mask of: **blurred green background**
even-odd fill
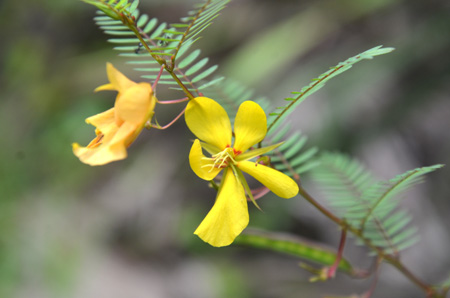
[[[187,161],[191,135],[182,121],[166,131],[145,131],[130,148],[128,159],[101,167],[90,167],[80,163],[71,151],[71,142],[86,144],[95,136],[92,128],[83,119],[111,107],[114,97],[112,93],[92,93],[94,88],[106,82],[105,65],[108,60],[133,79],[138,78],[106,41],[107,37],[94,25],[95,8],[79,1],[42,0],[26,2],[0,1],[0,133],[0,297],[40,298],[55,297],[93,298],[238,297],[322,297],[326,294],[345,295],[361,293],[369,287],[370,280],[356,281],[343,276],[324,284],[308,284],[309,274],[300,269],[295,258],[236,246],[218,249],[207,246],[192,233],[209,210],[214,193],[190,171]],[[397,48],[393,53],[359,63],[351,70],[333,80],[301,106],[292,117],[293,126],[309,136],[309,143],[325,150],[345,152],[360,159],[380,178],[388,179],[409,169],[439,163],[450,164],[450,34],[450,4],[443,0],[378,0],[370,1],[348,0],[243,0],[232,2],[196,45],[220,67],[219,72],[248,86],[277,103],[340,61],[380,44]],[[423,241],[404,252],[403,260],[418,276],[433,284],[448,276],[450,265],[449,213],[450,171],[445,168],[430,175],[426,183],[409,192],[404,205],[414,216]],[[264,214],[250,206],[251,226],[292,233],[336,247],[339,235],[335,226],[299,197],[286,201],[268,196],[260,202]],[[423,293],[388,265],[383,265],[379,285],[373,297],[424,297]],[[175,22],[191,8],[193,1],[141,0],[140,10],[163,21]],[[350,244],[345,255],[360,267],[371,266],[364,249]],[[161,111],[158,120],[166,124],[178,111]],[[178,95],[158,89],[158,98],[174,98]],[[319,199],[320,192],[312,191]]]

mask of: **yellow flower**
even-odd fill
[[[92,166],[101,165],[114,161],[123,159],[127,157],[127,152],[126,148],[135,140],[144,127],[146,122],[153,116],[156,99],[150,84],[145,82],[137,83],[130,80],[115,68],[111,63],[107,63],[107,73],[110,83],[101,86],[95,89],[95,91],[108,90],[113,90],[118,91],[114,107],[102,113],[90,117],[86,119],[86,123],[91,124],[96,127],[96,138],[89,143],[85,148],[76,143],[72,144],[74,154],[83,162]]]
[[[252,198],[249,188],[242,172],[246,172],[264,185],[277,195],[283,198],[290,198],[298,194],[299,189],[297,183],[286,175],[272,168],[253,162],[249,160],[276,148],[279,144],[247,151],[253,146],[263,140],[267,132],[267,122],[265,113],[259,105],[248,100],[240,105],[234,124],[234,144],[232,144],[232,133],[230,120],[225,110],[214,100],[204,97],[198,97],[189,102],[186,109],[185,118],[188,127],[199,139],[195,140],[190,152],[189,159],[191,168],[201,178],[208,181],[212,180],[223,169],[223,177],[214,206],[199,226],[194,233],[207,243],[217,247],[230,245],[248,224],[249,220],[246,193]],[[212,156],[207,158],[202,152],[202,148],[209,152]]]

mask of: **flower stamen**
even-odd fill
[[[215,167],[214,159],[213,158],[203,157],[200,159],[203,160],[211,161],[213,163],[209,163],[201,166],[201,168],[203,168],[210,167],[210,168],[209,172],[213,172],[212,171]]]
[[[231,164],[235,164],[237,163],[235,159],[234,160],[235,153],[234,155],[235,151],[233,148],[227,147],[227,148],[220,152],[211,156],[211,158],[206,157],[203,157],[200,159],[208,161],[208,164],[205,164],[200,167],[203,168],[210,167],[209,173],[210,172],[215,168],[225,168],[229,166]]]

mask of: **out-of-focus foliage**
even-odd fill
[[[439,169],[442,165],[418,168],[397,176],[389,181],[381,181],[374,183],[371,173],[356,161],[339,154],[325,154],[320,157],[320,165],[313,170],[314,179],[319,183],[321,191],[325,192],[330,204],[337,210],[348,225],[361,232],[362,238],[389,254],[398,255],[400,251],[406,249],[418,241],[417,228],[410,225],[411,217],[404,210],[399,208],[399,202],[405,192],[419,183],[424,181],[424,175]]]
[[[83,122],[85,118],[109,107],[114,99],[114,94],[93,94],[91,90],[106,82],[105,64],[108,60],[126,73],[127,67],[92,21],[94,9],[80,1],[47,0],[25,4],[19,1],[0,2],[0,130],[2,138],[0,152],[0,297],[163,297],[299,297],[319,297],[331,289],[303,283],[307,278],[297,266],[295,259],[263,252],[253,252],[237,247],[215,250],[205,245],[191,233],[211,205],[214,192],[197,183],[186,162],[190,143],[183,121],[164,133],[150,130],[131,147],[130,159],[98,169],[80,164],[69,148],[72,142],[92,139],[92,129]],[[309,144],[356,155],[378,175],[386,179],[408,169],[437,163],[450,164],[450,139],[448,133],[450,109],[448,80],[450,76],[448,4],[444,1],[397,0],[367,1],[288,1],[233,1],[196,44],[219,68],[217,72],[228,76],[280,105],[289,92],[308,84],[311,78],[346,58],[379,44],[396,48],[395,52],[371,62],[364,62],[329,83],[292,113],[292,127],[300,128],[310,137]],[[407,251],[404,260],[424,278],[438,282],[449,268],[448,251],[449,170],[446,168],[428,179],[405,203],[412,214],[423,240]],[[252,226],[290,232],[337,246],[336,232],[322,216],[298,199],[289,202],[263,199],[257,202],[265,212],[250,210]],[[142,1],[140,5],[141,12],[174,24],[191,8],[193,1]],[[375,297],[423,297],[417,288],[387,270]],[[339,279],[326,285],[345,295],[361,285]],[[359,258],[362,250],[350,247],[348,259]],[[160,90],[158,98],[174,98],[176,93]],[[161,108],[160,113],[170,119],[171,113]]]
[[[260,232],[262,231],[254,231],[246,232],[236,238],[236,244],[249,245],[249,246],[264,249],[268,249],[274,251],[293,255],[303,259],[310,260],[323,265],[332,265],[336,258],[336,252],[323,248],[298,238],[289,237],[285,235],[281,235],[274,233]],[[342,258],[339,264],[339,269],[350,274],[353,269],[350,263]]]

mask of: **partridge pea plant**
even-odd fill
[[[306,137],[290,126],[286,120],[301,102],[324,86],[327,81],[348,70],[358,62],[391,52],[392,48],[375,47],[341,62],[316,78],[309,84],[284,99],[285,104],[275,108],[266,99],[253,99],[247,89],[221,76],[212,77],[219,66],[208,66],[208,58],[200,58],[201,51],[193,47],[201,32],[209,26],[230,0],[207,0],[199,4],[178,23],[168,25],[139,12],[137,0],[83,0],[99,9],[95,21],[106,34],[113,37],[109,40],[121,54],[141,75],[143,82],[132,82],[108,62],[107,67],[108,84],[98,87],[95,91],[112,90],[118,92],[113,108],[85,120],[95,127],[96,138],[85,147],[73,143],[73,153],[85,164],[96,166],[125,159],[130,146],[144,128],[164,129],[183,117],[191,133],[196,137],[189,152],[189,144],[180,152],[189,156],[190,167],[195,174],[216,189],[217,193],[213,207],[194,232],[204,241],[215,247],[227,246],[233,243],[287,253],[322,266],[318,268],[305,264],[301,266],[314,274],[311,280],[326,280],[335,276],[337,271],[359,278],[378,274],[379,266],[369,270],[356,269],[343,256],[347,235],[351,234],[375,255],[377,264],[384,262],[391,264],[421,289],[429,297],[445,297],[450,287],[450,282],[432,286],[421,280],[400,261],[401,252],[414,244],[417,239],[416,228],[411,226],[409,214],[399,206],[400,199],[406,190],[423,180],[424,175],[442,167],[437,165],[413,169],[386,181],[377,181],[369,171],[356,161],[342,154],[321,152],[316,148],[305,148]],[[341,232],[341,240],[336,251],[325,249],[320,245],[294,237],[285,237],[276,232],[260,231],[244,231],[249,223],[248,200],[260,209],[256,201],[270,192],[282,198],[303,198],[338,226]],[[160,126],[156,120],[158,104],[170,105],[187,103],[179,113],[167,126]],[[307,192],[300,182],[300,177],[308,177],[315,180],[328,198],[329,209]],[[166,87],[179,91],[180,100],[158,100],[155,95],[156,89]],[[264,186],[252,189],[247,181],[246,174],[258,181]],[[369,297],[375,287],[374,283],[363,297]],[[271,210],[265,210],[265,215],[270,216]]]

